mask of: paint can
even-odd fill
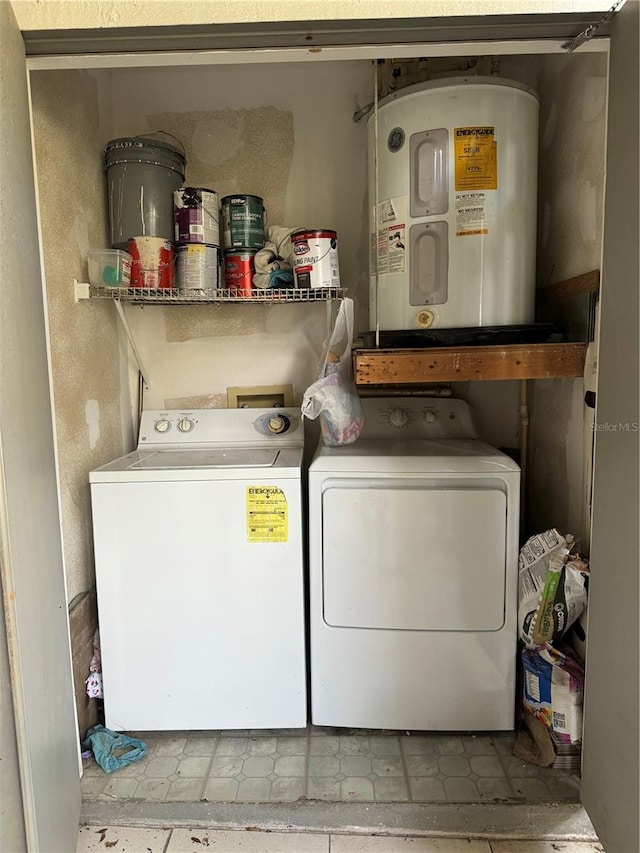
[[[204,188],[182,187],[173,193],[174,213],[175,241],[179,243],[197,243],[220,246],[219,220],[219,202],[217,192]]]
[[[291,235],[294,259],[294,271],[296,282],[296,287],[310,289],[340,286],[337,244],[337,235],[335,231],[323,229],[315,230],[298,230]]]
[[[174,288],[174,250],[171,242],[157,237],[137,236],[128,239],[128,252],[132,257],[130,288],[166,289]]]
[[[259,196],[238,194],[224,197],[221,201],[221,206],[223,226],[223,246],[227,249],[233,248],[258,249],[264,247],[265,237],[265,211],[263,199]]]
[[[218,289],[220,274],[220,246],[201,243],[187,243],[177,246],[176,251],[176,287],[181,290],[203,290]]]
[[[112,247],[126,250],[129,237],[138,234],[172,240],[174,231],[173,210],[173,192],[183,185],[186,163],[184,151],[167,142],[142,136],[110,140],[104,150],[104,163],[106,172],[110,238]]]
[[[224,251],[225,283],[225,287],[230,290],[235,291],[240,295],[251,295],[253,288],[253,278],[255,271],[255,266],[254,261],[257,250],[244,249],[240,250],[236,249],[230,249]]]

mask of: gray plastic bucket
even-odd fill
[[[111,140],[105,147],[104,155],[107,184],[110,237],[112,247],[126,249],[128,238],[137,236],[160,237],[171,242],[174,237],[173,192],[184,185],[186,160],[184,152],[168,143],[143,136]]]

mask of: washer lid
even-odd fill
[[[255,477],[301,478],[303,447],[242,447],[210,446],[201,448],[165,449],[144,448],[130,453],[89,472],[90,483],[108,483],[215,480],[245,479]]]
[[[139,454],[137,459],[127,466],[127,470],[171,470],[176,469],[185,470],[221,468],[237,468],[274,467],[279,454],[279,450],[255,448],[248,449],[216,447],[208,448],[181,450],[164,450],[154,451],[144,456]]]

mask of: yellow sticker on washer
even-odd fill
[[[455,189],[459,191],[478,190],[497,190],[497,144],[495,140],[495,127],[491,126],[454,128]]]
[[[286,496],[280,488],[267,485],[256,485],[246,487],[246,518],[247,542],[288,542],[288,512]]]

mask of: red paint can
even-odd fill
[[[225,280],[225,287],[230,290],[237,291],[239,295],[245,295],[249,296],[253,290],[253,278],[255,271],[254,261],[256,250],[239,249],[229,249],[224,252]]]
[[[128,239],[128,252],[132,258],[130,288],[169,289],[174,288],[174,249],[172,243],[162,238],[154,237],[139,236]]]

